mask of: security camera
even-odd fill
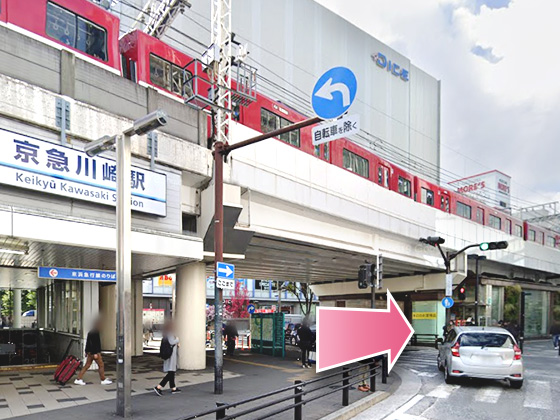
[[[133,132],[137,135],[141,135],[146,134],[158,128],[167,124],[168,117],[166,113],[162,110],[157,110],[149,114],[134,121],[133,128]]]
[[[105,151],[113,149],[116,141],[116,136],[103,136],[103,137],[93,142],[88,143],[84,148],[84,150],[88,156],[93,157]]]

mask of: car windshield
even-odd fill
[[[460,336],[459,341],[461,346],[470,347],[499,347],[512,348],[513,344],[510,337],[506,334],[494,333],[476,333],[465,333]]]

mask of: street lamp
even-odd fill
[[[132,326],[131,271],[131,136],[136,135],[144,135],[168,123],[165,111],[157,110],[133,122],[133,126],[124,131],[121,135],[113,136],[105,136],[100,139],[85,146],[84,150],[90,157],[111,149],[116,145],[117,156],[116,167],[117,186],[116,223],[117,240],[116,259],[117,283],[117,415],[127,418],[132,416],[131,397],[131,374]]]

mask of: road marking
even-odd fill
[[[482,388],[477,391],[475,395],[475,400],[479,402],[492,403],[496,403],[501,395],[504,388],[490,387],[491,388]]]
[[[461,386],[458,385],[441,384],[433,390],[428,394],[428,397],[432,397],[444,399],[449,397],[453,391],[454,391]]]
[[[422,377],[428,377],[432,378],[438,375],[438,373],[430,372],[420,372],[422,373],[418,373],[417,376]]]
[[[552,409],[552,399],[550,385],[550,381],[530,380],[526,382],[526,388],[524,402],[524,407],[541,409],[546,410]]]
[[[394,412],[388,416],[383,420],[402,420],[416,418],[410,415],[406,415],[405,412],[411,408],[424,398],[424,395],[420,395],[418,394],[411,399]]]

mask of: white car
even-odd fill
[[[506,329],[495,327],[454,327],[448,334],[444,342],[439,345],[438,368],[444,372],[445,382],[451,383],[458,378],[468,377],[501,380],[508,379],[511,387],[518,389],[522,387],[524,375],[522,357],[522,353],[513,336]]]

